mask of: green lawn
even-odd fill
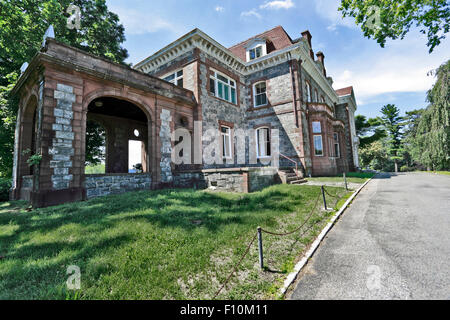
[[[373,173],[353,172],[348,172],[350,173],[346,173],[346,178],[347,182],[354,183],[358,183],[362,184],[363,183],[367,180],[374,176],[374,174]],[[308,182],[309,181],[316,182],[314,181],[321,182],[340,182],[344,183],[343,175],[341,174],[337,176],[323,177],[318,177],[306,178]]]
[[[277,185],[252,194],[239,194],[198,191],[188,189],[178,190],[144,191],[106,197],[79,203],[26,211],[27,204],[23,202],[0,203],[0,299],[208,299],[213,297],[245,250],[256,231],[257,226],[278,232],[293,230],[305,220],[320,192],[320,186],[307,186]],[[291,271],[300,253],[315,237],[332,214],[317,209],[306,227],[312,226],[311,231],[300,237],[300,232],[284,238],[263,234],[265,262],[269,270],[261,272],[258,267],[258,257],[256,241],[231,281],[218,298],[236,299],[275,298],[287,273]],[[67,270],[68,265],[78,265],[81,270],[81,290],[75,293],[66,290]],[[343,188],[326,187],[331,194],[348,195]],[[327,202],[335,204],[330,197]]]
[[[94,165],[86,166],[85,169],[85,174],[104,174],[105,172],[105,164],[97,164],[99,165]]]
[[[445,175],[449,175],[450,177],[450,171],[435,171],[435,173]]]

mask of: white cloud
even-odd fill
[[[357,27],[355,23],[353,18],[347,18],[343,19],[342,14],[338,9],[340,5],[341,1],[339,0],[315,0],[315,9],[317,14],[321,17],[329,21],[330,25],[326,28],[330,31],[335,31],[338,26],[343,26],[351,28],[355,28]]]
[[[269,1],[260,6],[260,9],[276,9],[274,10],[283,9],[289,9],[293,7],[295,7],[295,5],[292,0],[277,0],[273,1]]]
[[[222,12],[226,9],[224,7],[218,6],[216,8],[215,6],[215,11],[218,12]]]
[[[444,62],[448,60],[448,52],[450,52],[450,40],[446,39],[430,55],[426,46],[427,38],[416,29],[411,31],[403,40],[388,40],[384,49],[373,40],[365,39],[360,44],[343,43],[343,52],[334,56],[330,55],[327,70],[334,80],[333,88],[338,89],[352,85],[355,90],[355,94],[359,104],[379,103],[382,99],[386,103],[398,93],[415,93],[422,94],[425,98],[425,92],[431,88],[436,79],[426,74],[430,71],[437,68]]]
[[[260,14],[254,9],[247,11],[241,13],[241,17],[251,17],[253,16],[259,19],[263,18],[262,17],[261,14]]]
[[[152,15],[150,18],[147,13],[132,9],[120,7],[115,7],[111,6],[110,10],[119,15],[120,21],[124,26],[127,34],[132,34],[136,35],[157,32],[163,30],[170,31],[176,33],[180,33],[179,28],[172,23],[162,18],[157,15]]]

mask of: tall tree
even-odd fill
[[[402,117],[399,116],[400,111],[394,104],[388,104],[383,106],[381,110],[382,115],[381,119],[384,127],[387,133],[387,137],[388,153],[394,161],[395,165],[395,172],[398,172],[398,160],[402,159],[401,155],[402,149]]]
[[[0,146],[0,175],[7,176],[11,174],[15,117],[17,109],[17,102],[10,98],[9,93],[20,73],[20,68],[23,63],[30,61],[39,49],[42,43],[42,37],[49,26],[53,24],[56,39],[67,44],[120,63],[124,62],[128,55],[127,51],[120,45],[125,41],[124,28],[119,22],[118,16],[107,9],[106,0],[0,0]],[[81,25],[79,30],[67,28],[67,18],[71,15],[66,12],[71,3],[81,8]]]
[[[361,149],[368,145],[386,136],[386,134],[383,127],[382,128],[382,123],[380,118],[370,118],[367,120],[366,116],[360,115],[356,115],[355,120],[356,133],[361,141],[359,145]]]
[[[450,3],[446,0],[386,0],[382,1],[376,0],[342,0],[339,10],[342,11],[343,17],[354,17],[356,24],[361,26],[364,36],[375,39],[383,48],[388,38],[395,39],[399,38],[403,39],[413,25],[414,24],[420,28],[420,32],[427,35],[428,40],[427,44],[430,54],[435,47],[439,45],[446,36],[450,29]]]
[[[443,169],[450,169],[450,59],[436,70],[437,79],[432,89],[428,91],[427,100],[431,103],[422,114],[417,124],[417,128],[413,133],[411,140],[412,144],[412,155],[414,159],[434,170]]]

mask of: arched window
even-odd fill
[[[314,89],[314,95],[315,93],[314,97],[314,101],[316,102],[319,102],[319,98],[317,89]]]
[[[270,131],[268,127],[261,127],[256,130],[256,144],[257,158],[261,158],[270,157],[271,155]]]
[[[254,105],[255,107],[259,107],[267,105],[266,82],[260,82],[255,84],[253,89],[254,95]]]
[[[311,102],[311,87],[308,81],[306,81],[306,100],[307,102]]]

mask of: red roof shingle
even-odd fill
[[[352,86],[348,86],[350,87],[347,87],[335,90],[335,91],[339,97],[340,96],[351,95],[353,91],[353,87]]]
[[[258,38],[263,38],[267,40],[267,54],[285,48],[293,44],[292,40],[286,32],[283,27],[277,25],[277,27],[250,38],[229,48],[232,53],[244,61],[246,61],[246,50],[245,46],[251,41]]]

